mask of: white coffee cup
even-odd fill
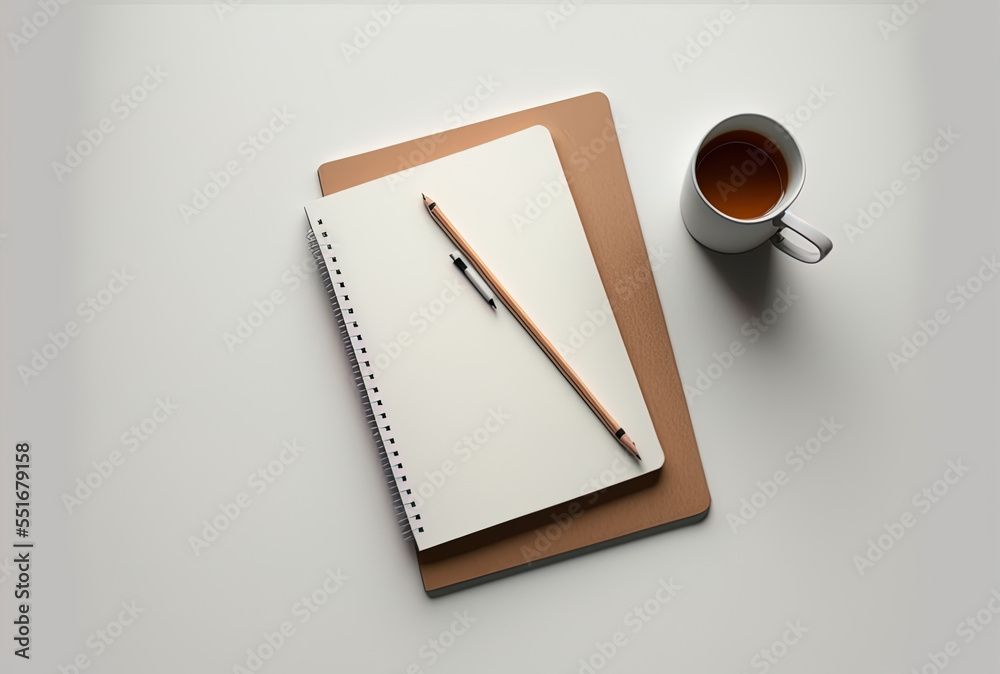
[[[832,241],[800,218],[787,211],[800,192],[805,179],[805,165],[801,151],[789,132],[778,122],[760,114],[744,113],[725,119],[710,130],[697,146],[684,180],[681,197],[681,212],[686,228],[695,240],[710,249],[723,253],[739,253],[748,251],[769,240],[779,250],[803,262],[816,263],[828,255],[832,248]],[[773,144],[784,159],[787,168],[781,197],[766,213],[751,219],[741,219],[725,214],[710,203],[698,183],[696,172],[699,155],[708,144],[722,135],[734,131],[747,131],[762,135]],[[812,245],[806,248],[786,239],[781,232],[786,228],[793,231]]]

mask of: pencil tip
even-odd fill
[[[422,198],[425,200],[427,199],[426,195],[423,193],[421,193]]]
[[[497,307],[496,303],[494,299],[490,299],[488,302],[493,309],[496,309]]]
[[[621,444],[632,456],[638,460],[642,460],[638,452],[635,444],[624,430],[623,428],[620,428],[615,434]]]

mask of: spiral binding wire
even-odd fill
[[[405,540],[414,540],[415,533],[424,531],[411,486],[407,479],[403,462],[397,447],[388,414],[379,391],[375,369],[371,365],[372,356],[368,353],[348,290],[331,244],[318,242],[317,233],[324,239],[328,234],[322,220],[318,219],[306,236],[335,314],[367,420],[380,455],[382,466],[401,532]]]

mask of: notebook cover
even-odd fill
[[[710,496],[681,383],[632,196],[608,100],[604,94],[596,92],[450,130],[321,165],[318,172],[323,196],[540,124],[549,128],[587,237],[665,457],[659,480],[646,488],[612,498],[587,498],[550,512],[550,524],[497,539],[477,549],[435,560],[418,558],[425,590],[433,596],[656,531],[699,521],[708,514]]]

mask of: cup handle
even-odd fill
[[[770,239],[771,243],[779,250],[800,261],[811,264],[819,262],[831,252],[833,245],[832,241],[826,236],[795,215],[786,212],[775,219],[775,224],[779,229]],[[804,248],[785,239],[780,231],[786,227],[798,234],[814,246],[815,250]]]

